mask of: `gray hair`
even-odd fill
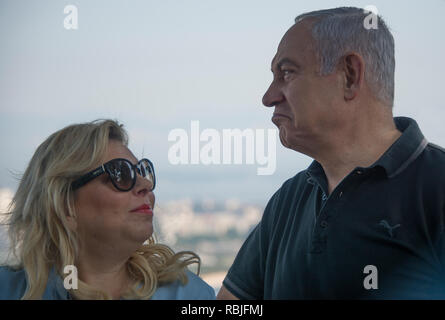
[[[365,20],[371,13],[355,7],[341,7],[337,8],[314,11],[302,14],[295,18],[295,24],[307,18],[316,18],[312,28],[312,36],[315,42],[315,47],[320,65],[320,75],[326,75],[332,73],[340,58],[349,51],[353,51],[359,53],[363,58],[365,62],[365,79],[376,98],[392,107],[394,98],[394,73],[395,69],[394,46],[394,39],[386,24],[380,16],[376,14],[377,22],[377,29],[365,28]]]

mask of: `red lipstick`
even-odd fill
[[[150,206],[146,204],[144,204],[130,211],[131,212],[135,212],[142,213],[146,214],[153,215],[153,212]]]

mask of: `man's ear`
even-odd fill
[[[347,53],[341,60],[341,68],[344,73],[344,99],[347,101],[353,100],[357,95],[359,91],[363,84],[364,74],[364,62],[363,58],[359,55],[355,53]]]

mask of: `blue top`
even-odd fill
[[[215,290],[211,287],[199,277],[193,273],[187,270],[188,281],[186,285],[182,285],[178,280],[170,284],[159,287],[151,298],[153,300],[210,300],[215,299]],[[24,295],[27,285],[27,277],[24,269],[14,270],[9,267],[3,266],[0,269],[0,300],[18,300]],[[45,291],[42,298],[44,300],[67,300],[71,299],[71,295],[64,287],[62,278],[52,269],[50,273]]]

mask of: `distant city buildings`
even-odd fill
[[[222,237],[231,234],[231,236],[245,236],[259,221],[262,215],[263,209],[253,205],[240,203],[237,199],[229,199],[222,203],[218,203],[212,200],[205,200],[194,202],[188,199],[182,200],[172,201],[156,206],[154,211],[156,224],[155,228],[161,239],[171,245],[175,245],[179,238],[188,238],[196,236]]]

